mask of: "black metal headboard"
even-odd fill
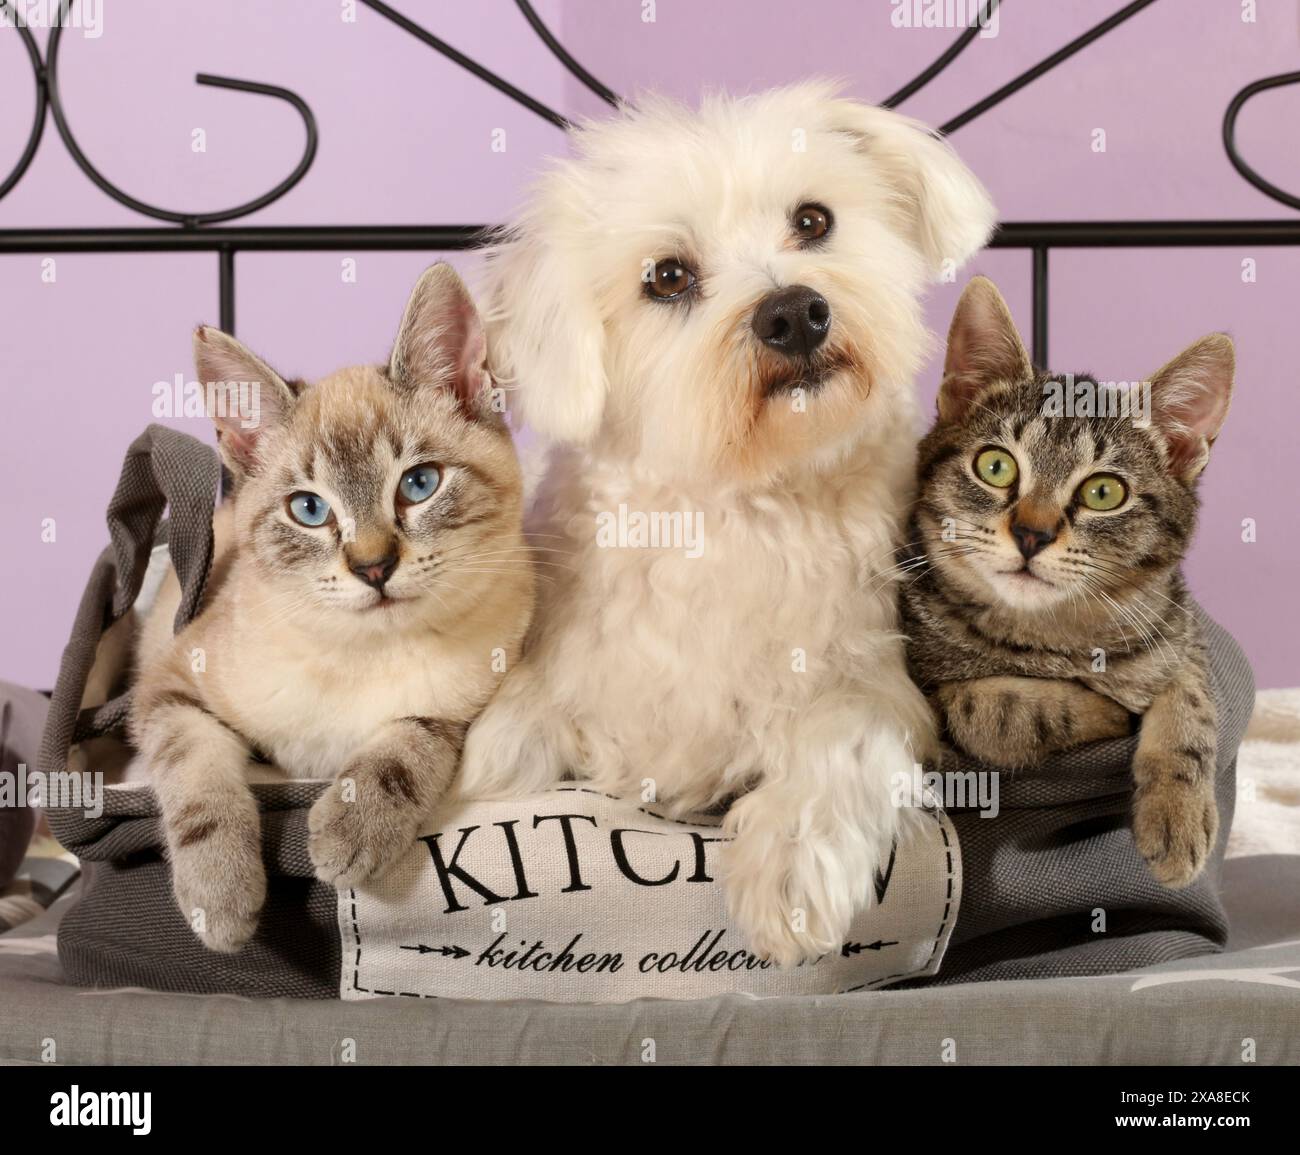
[[[61,38],[75,0],[60,0],[60,18],[51,29],[44,61],[33,36],[7,0],[0,0],[7,23],[16,25],[30,61],[36,89],[35,115],[27,143],[14,169],[0,183],[0,200],[22,179],[40,147],[48,111],[69,154],[85,175],[110,197],[141,215],[169,223],[169,227],[0,230],[0,253],[144,253],[202,251],[217,253],[221,327],[235,331],[235,255],[245,251],[288,251],[465,250],[482,244],[489,231],[485,225],[210,227],[248,215],[280,199],[301,181],[312,165],[317,147],[316,119],[307,103],[293,91],[273,85],[206,74],[198,74],[196,82],[288,101],[301,116],[307,133],[304,151],[293,171],[271,190],[244,204],[216,212],[190,213],[150,205],[121,190],[98,171],[81,150],[64,114],[59,88],[58,60]],[[1004,222],[990,242],[991,249],[1027,249],[1032,253],[1033,357],[1040,366],[1048,363],[1049,252],[1056,248],[1182,247],[1300,245],[1300,218],[1271,220]],[[946,136],[965,126],[1158,0],[1134,0],[944,124],[937,130]],[[380,0],[361,0],[367,7],[532,112],[564,130],[570,121]],[[1223,121],[1223,142],[1230,160],[1242,177],[1277,202],[1300,210],[1300,199],[1263,179],[1240,155],[1235,144],[1236,119],[1245,103],[1263,90],[1300,82],[1300,71],[1258,80],[1242,89],[1230,102]],[[984,0],[979,16],[942,55],[881,104],[895,108],[939,75],[964,51],[999,7],[999,0]],[[620,98],[574,59],[525,0],[515,0],[524,17],[545,46],[576,79],[608,104],[619,105]]]

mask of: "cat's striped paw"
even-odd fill
[[[266,897],[267,887],[257,830],[239,832],[216,830],[201,843],[174,847],[172,853],[173,888],[179,908],[198,938],[211,950],[224,953],[236,953],[254,936]]]
[[[383,875],[413,844],[422,812],[393,790],[387,780],[377,780],[372,773],[359,772],[353,776],[343,775],[314,803],[308,818],[309,852],[318,880],[341,889],[359,887]]]
[[[1198,766],[1181,764],[1190,761],[1190,755],[1174,752],[1146,755],[1134,771],[1140,782],[1133,799],[1133,833],[1137,848],[1159,884],[1174,889],[1185,887],[1199,876],[1214,846],[1218,828],[1217,808],[1211,782],[1202,777]]]

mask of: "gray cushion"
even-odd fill
[[[271,1064],[338,1065],[347,1046],[361,1064],[644,1064],[648,1039],[654,1042],[654,1062],[668,1065],[716,1063],[939,1064],[944,1039],[954,1040],[957,1064],[1085,1064],[1236,1065],[1242,1061],[1242,1040],[1254,1039],[1261,1065],[1300,1064],[1300,856],[1230,860],[1225,866],[1225,893],[1243,900],[1229,912],[1245,944],[1276,934],[1275,945],[1258,945],[1122,974],[1019,982],[1001,981],[818,997],[759,999],[729,996],[697,1001],[650,1000],[609,1005],[380,999],[356,1003],[182,995],[135,991],[88,992],[64,985],[52,939],[70,899],[0,941],[0,1062],[39,1062],[43,1038],[56,1039],[59,1063]]]

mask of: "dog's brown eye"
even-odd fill
[[[658,262],[654,268],[652,276],[646,283],[647,293],[658,299],[666,300],[678,297],[687,291],[695,282],[695,276],[691,269],[677,259],[669,259]]]
[[[816,204],[807,204],[799,207],[793,217],[794,228],[801,241],[809,242],[823,239],[831,229],[832,218],[828,209]]]

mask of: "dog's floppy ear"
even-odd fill
[[[932,274],[937,277],[947,270],[954,271],[986,243],[996,222],[996,211],[986,190],[946,141],[921,123],[888,110],[845,100],[836,100],[832,115],[835,128],[853,135],[859,150],[893,191]]]
[[[577,273],[579,263],[564,245],[569,231],[549,213],[545,193],[537,211],[527,215],[489,251],[487,265],[489,364],[496,380],[507,388],[514,416],[550,438],[580,444],[592,441],[600,426],[607,392],[604,327],[590,288]]]

